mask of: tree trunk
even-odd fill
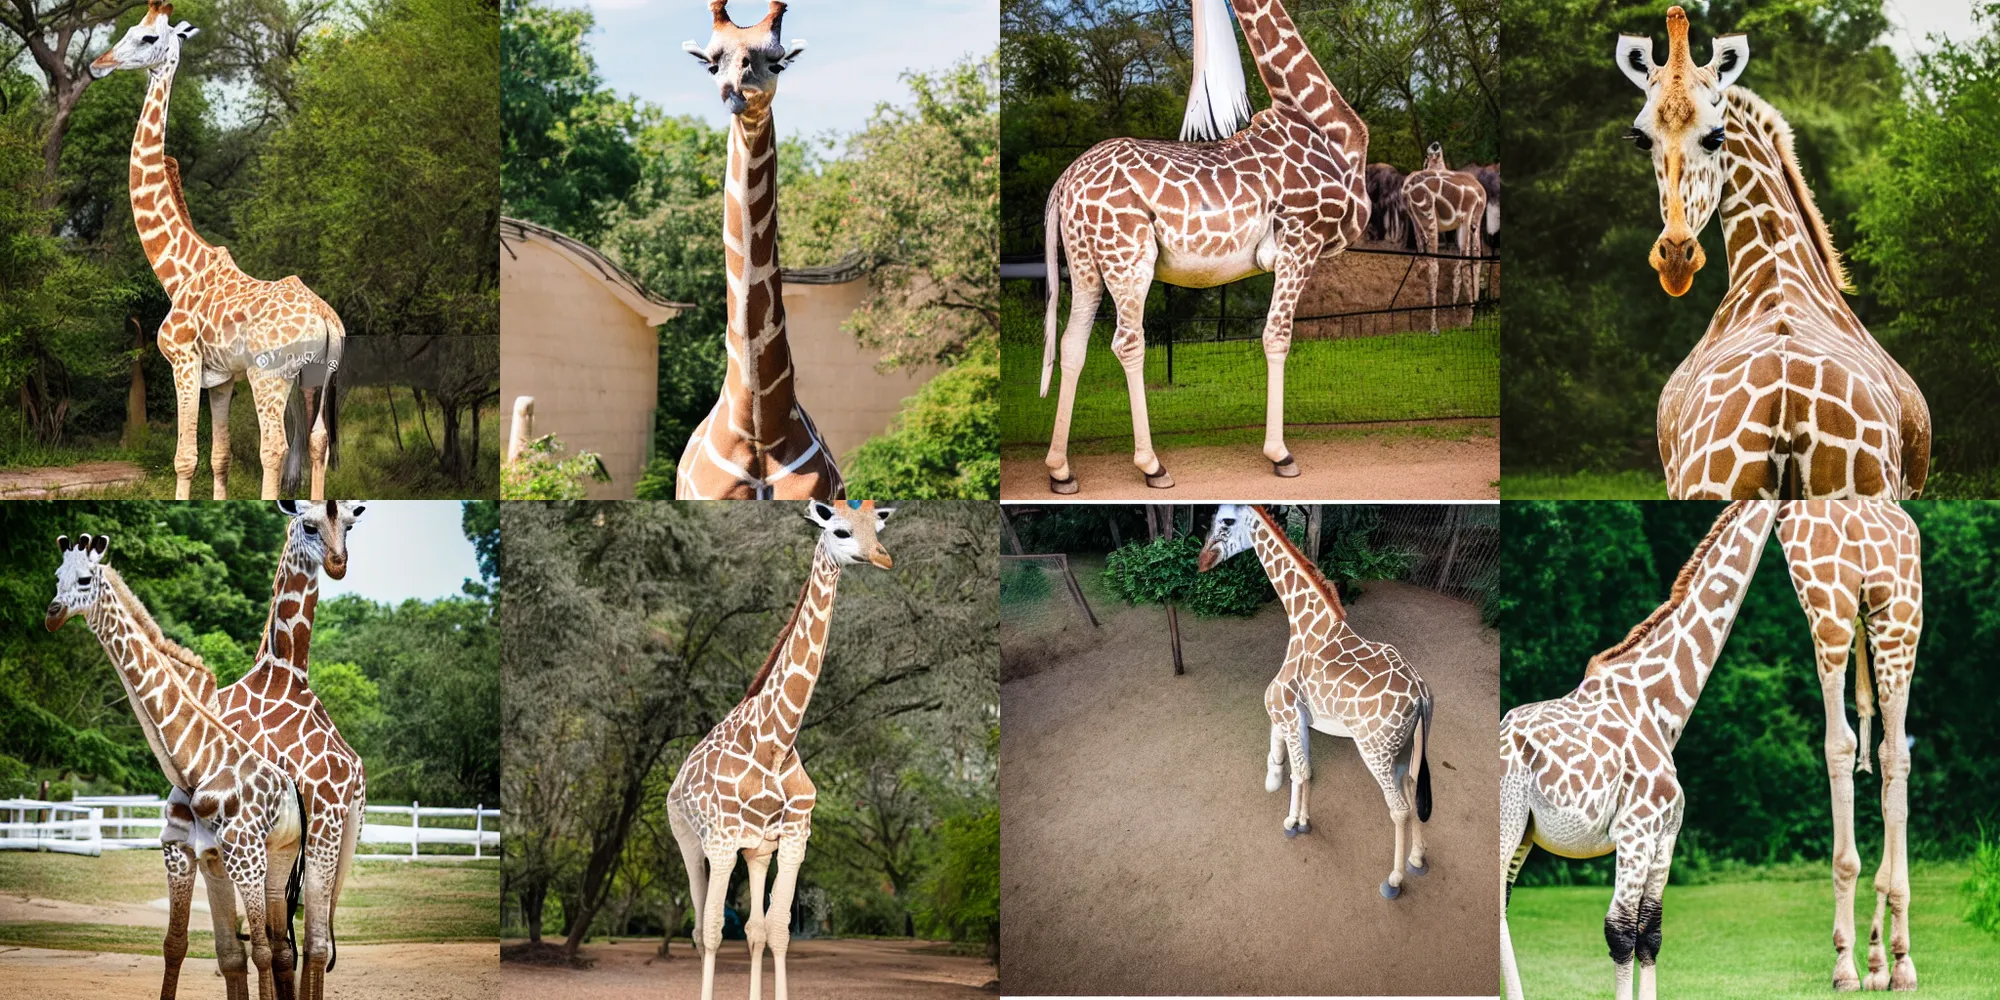
[[[138,316],[128,317],[135,334],[134,346],[138,353],[131,363],[130,384],[128,390],[126,422],[121,441],[123,448],[132,449],[143,447],[148,435],[146,404],[146,388],[143,371],[146,345],[144,331]]]
[[[524,920],[528,930],[530,942],[539,944],[542,939],[543,914],[547,890],[546,883],[539,881],[525,883],[519,894]]]
[[[586,864],[577,895],[578,903],[563,946],[565,957],[573,960],[608,890],[613,870],[624,849],[633,822],[644,800],[645,774],[650,771],[656,752],[650,756],[644,769],[623,776],[625,784],[618,811],[594,833],[596,842]]]
[[[463,482],[465,478],[464,462],[460,439],[460,407],[456,399],[439,396],[437,400],[441,410],[443,446],[441,465],[445,475],[454,482]]]

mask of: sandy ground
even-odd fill
[[[341,946],[336,969],[328,975],[328,994],[344,1000],[490,1000],[498,995],[500,981],[496,942],[471,943],[355,945]],[[162,969],[159,956],[70,951],[0,947],[0,1000],[101,1000],[158,996]],[[226,992],[213,960],[190,958],[184,963],[177,996],[183,1000],[221,1000]]]
[[[145,479],[145,472],[133,463],[120,461],[93,461],[65,467],[31,468],[0,470],[0,499],[41,499],[82,493],[141,482]]]
[[[1002,984],[1006,994],[1278,994],[1492,995],[1497,987],[1499,864],[1494,839],[1497,817],[1498,643],[1473,606],[1409,585],[1373,582],[1350,608],[1350,622],[1361,635],[1395,644],[1431,685],[1436,699],[1431,762],[1436,807],[1425,829],[1431,870],[1391,902],[1377,894],[1394,850],[1385,804],[1349,741],[1320,735],[1313,741],[1312,831],[1292,841],[1281,835],[1288,793],[1262,790],[1269,730],[1261,695],[1283,658],[1288,626],[1275,602],[1250,620],[1181,618],[1187,675],[1174,677],[1162,608],[1111,610],[1097,646],[1002,687]]]
[[[1073,473],[1082,489],[1075,495],[1059,497],[1049,491],[1047,468],[1039,454],[1003,459],[1001,495],[1006,500],[1122,500],[1148,502],[1184,502],[1398,500],[1499,499],[1500,453],[1497,436],[1469,436],[1459,441],[1400,436],[1377,439],[1357,437],[1298,438],[1287,441],[1303,474],[1289,479],[1276,477],[1257,444],[1164,448],[1160,458],[1177,485],[1165,491],[1147,488],[1129,453],[1069,456]]]
[[[916,1000],[920,998],[990,998],[996,994],[986,986],[994,981],[994,967],[983,959],[951,955],[928,943],[888,940],[794,940],[786,963],[791,994],[820,1000]],[[597,961],[593,969],[571,970],[504,964],[500,976],[507,996],[547,1000],[699,1000],[702,967],[685,940],[675,941],[672,958],[663,962],[656,957],[657,940],[585,946],[584,955]],[[742,941],[726,941],[719,953],[715,992],[718,997],[743,997],[749,992],[748,948]],[[769,955],[765,959],[764,990],[771,995],[775,989]]]

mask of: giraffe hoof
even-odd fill
[[[1833,982],[1833,987],[1836,992],[1855,992],[1861,990],[1861,984],[1858,978],[1854,978],[1840,979],[1836,978]]]
[[[1302,474],[1293,456],[1288,453],[1282,461],[1274,462],[1273,466],[1275,475],[1282,478],[1296,478]]]
[[[1074,476],[1061,479],[1050,476],[1050,488],[1053,493],[1064,495],[1069,495],[1077,493],[1080,487]]]
[[[1385,880],[1380,887],[1380,892],[1383,898],[1393,900],[1399,897],[1402,891],[1400,887],[1392,884]]]
[[[1145,483],[1149,488],[1160,489],[1168,489],[1174,487],[1174,481],[1162,465],[1157,473],[1145,474]]]
[[[1302,821],[1295,830],[1299,834],[1305,834],[1309,833],[1311,829],[1309,821]]]
[[[1882,991],[1887,989],[1889,984],[1888,976],[1884,973],[1876,972],[1870,972],[1863,981],[1864,989],[1871,991]]]
[[[1296,827],[1288,827],[1284,829],[1284,834],[1287,839],[1295,839],[1302,831]]]
[[[1411,876],[1426,876],[1429,870],[1427,865],[1406,864],[1406,870]]]

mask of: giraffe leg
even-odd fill
[[[291,383],[274,373],[251,369],[249,380],[257,412],[259,425],[260,455],[262,466],[262,500],[278,499],[282,468],[287,448],[284,414]]]
[[[703,965],[702,1000],[714,1000],[714,983],[716,958],[722,939],[722,927],[728,882],[734,866],[736,855],[734,850],[724,849],[706,851],[705,857],[709,878],[709,882],[704,900],[705,906],[700,928]]]
[[[193,475],[198,461],[198,431],[201,389],[200,384],[201,363],[197,352],[177,348],[170,354],[168,350],[169,328],[176,323],[175,314],[170,314],[167,323],[163,324],[159,338],[162,351],[171,364],[175,385],[177,409],[177,436],[174,463],[176,479],[176,499],[190,500]]]
[[[1423,251],[1426,255],[1428,279],[1431,333],[1435,336],[1439,333],[1436,307],[1437,303],[1438,268],[1437,256],[1441,244],[1437,221],[1433,212],[1425,221],[1419,232]]]
[[[764,907],[770,853],[762,853],[761,848],[743,851],[747,871],[746,892],[749,897],[749,917],[745,924],[745,933],[750,959],[750,997],[754,1000],[763,998],[762,981],[763,961],[767,938],[767,924]]]
[[[208,391],[211,417],[211,467],[213,475],[214,500],[227,499],[227,479],[231,458],[230,451],[229,414],[234,388],[234,380],[211,387]]]
[[[1409,837],[1409,848],[1406,857],[1407,874],[1418,876],[1426,875],[1428,871],[1422,823],[1413,810],[1406,820]],[[1414,762],[1400,782],[1401,789],[1406,801],[1414,803],[1416,799],[1417,780]]]
[[[246,927],[248,932],[250,958],[258,974],[257,993],[259,1000],[276,1000],[279,995],[274,978],[272,941],[269,932],[265,858],[259,857],[252,862],[232,865],[235,887],[243,905]]]
[[[337,844],[309,849],[303,875],[302,896],[304,956],[300,963],[298,997],[302,1000],[323,1000],[325,972],[333,956],[331,918],[333,887],[337,878],[339,851]]]
[[[1918,978],[1910,954],[1907,844],[1909,752],[1905,745],[1906,690],[1880,691],[1883,737],[1879,753],[1883,775],[1884,857],[1876,878],[1878,901],[1876,922],[1871,934],[1870,982],[1875,989],[1916,990]],[[1884,982],[1878,982],[1876,966],[1884,929],[1882,911],[1885,904],[1888,912],[1888,948],[1891,964]]]
[[[782,839],[777,852],[778,862],[777,873],[771,899],[770,913],[778,915],[775,923],[767,917],[767,934],[772,949],[775,974],[775,1000],[788,1000],[787,959],[789,940],[789,924],[798,874],[806,850],[807,840],[806,835]]]
[[[1500,947],[1503,983],[1507,1000],[1524,1000],[1519,971],[1507,919],[1507,905],[1511,897],[1511,888],[1532,849],[1532,842],[1527,834],[1530,812],[1523,782],[1503,775],[1500,793],[1500,852],[1503,863],[1502,904],[1500,924]]]
[[[330,380],[327,386],[304,390],[305,411],[313,420],[308,438],[309,445],[308,454],[310,473],[309,498],[314,501],[325,501],[325,476],[327,456],[330,445],[330,437],[320,399],[320,393],[331,394],[334,390]]]
[[[161,1000],[175,1000],[181,966],[188,950],[187,929],[195,878],[195,860],[192,850],[184,840],[163,844],[163,857],[169,894],[169,922],[163,945],[164,970],[161,991]]]
[[[1635,954],[1638,966],[1638,1000],[1657,1000],[1656,961],[1662,941],[1663,893],[1668,877],[1677,830],[1663,831],[1655,848],[1651,867],[1647,874],[1644,893],[1639,905],[1639,931],[1635,944]]]
[[[1857,748],[1856,735],[1847,723],[1844,694],[1849,651],[1855,636],[1853,619],[1834,613],[1822,613],[1814,609],[1814,634],[1826,728],[1824,752],[1831,793],[1831,815],[1833,823],[1832,873],[1835,905],[1833,940],[1836,954],[1831,983],[1836,991],[1855,991],[1861,986],[1855,962],[1854,894],[1861,865],[1854,837],[1854,764]]]
[[[1081,260],[1073,251],[1071,262],[1071,309],[1060,347],[1060,382],[1057,413],[1049,452],[1045,461],[1050,471],[1050,489],[1057,494],[1073,494],[1080,489],[1067,462],[1066,453],[1078,382],[1086,360],[1089,339],[1103,292],[1102,280],[1086,260]]]
[[[667,811],[671,830],[680,849],[685,871],[689,884],[689,906],[693,921],[690,939],[697,953],[701,953],[704,934],[705,899],[707,884],[706,856],[700,839],[674,806],[670,803]],[[665,937],[670,940],[676,928],[665,928]]]
[[[1651,872],[1654,856],[1649,837],[1630,841],[1620,837],[1613,897],[1605,922],[1605,937],[1615,969],[1615,1000],[1634,1000],[1633,965],[1642,929],[1640,907]]]
[[[219,855],[212,851],[198,861],[209,902],[211,921],[219,970],[224,980],[227,1000],[249,1000],[249,960],[239,928],[236,887],[227,874]]]
[[[289,907],[289,882],[302,846],[295,842],[288,847],[270,849],[266,868],[264,922],[271,955],[271,974],[278,1000],[292,1000],[296,995],[297,956],[292,937],[292,914]]]
[[[1275,680],[1267,687],[1266,706],[1274,728],[1274,739],[1282,738],[1289,756],[1292,774],[1292,793],[1290,810],[1283,824],[1284,836],[1291,838],[1308,831],[1301,809],[1302,789],[1310,780],[1309,746],[1302,714],[1295,691],[1283,681]],[[1275,785],[1269,783],[1270,775],[1267,771],[1267,789],[1275,791]]]
[[[1271,725],[1269,751],[1267,757],[1267,770],[1265,786],[1267,792],[1277,792],[1283,778],[1284,762],[1286,758],[1286,747],[1283,727],[1275,722]]]
[[[1142,258],[1133,264],[1113,270],[1107,268],[1106,287],[1112,297],[1117,316],[1117,327],[1111,346],[1125,373],[1134,430],[1134,464],[1143,473],[1147,487],[1165,489],[1175,484],[1152,449],[1144,376],[1146,349],[1143,324],[1145,298],[1152,282],[1157,247],[1149,238]]]
[[[1387,899],[1399,898],[1405,878],[1404,866],[1408,848],[1407,831],[1411,815],[1409,800],[1404,795],[1394,771],[1393,757],[1368,761],[1369,768],[1382,790],[1394,833],[1394,847],[1390,874],[1380,887],[1380,894]]]
[[[1280,255],[1275,264],[1275,283],[1263,336],[1263,343],[1267,366],[1267,423],[1263,454],[1272,462],[1275,475],[1286,478],[1298,477],[1302,472],[1284,442],[1284,402],[1285,366],[1293,331],[1293,323],[1297,302],[1311,276],[1320,248],[1317,244],[1295,247],[1292,252]]]

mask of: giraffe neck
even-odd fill
[[[1261,507],[1256,507],[1252,538],[1256,552],[1296,631],[1304,631],[1330,638],[1346,628],[1344,623],[1345,613],[1337,594],[1299,550],[1290,543],[1281,525]]]
[[[211,749],[215,741],[227,732],[182,680],[168,658],[148,640],[142,623],[118,596],[130,594],[110,566],[98,566],[98,598],[85,618],[116,670],[166,777],[178,788],[190,789],[226,763]]]
[[[103,598],[119,603],[127,615],[140,630],[141,638],[164,657],[166,666],[177,673],[198,701],[212,708],[218,707],[216,680],[214,674],[198,656],[164,635],[157,622],[136,595],[114,571],[102,593]]]
[[[272,600],[255,666],[244,680],[268,698],[281,698],[286,692],[308,688],[309,651],[313,621],[316,609],[320,566],[318,562],[300,553],[289,539],[275,574]]]
[[[208,245],[196,234],[171,186],[164,150],[164,139],[172,86],[178,66],[179,52],[173,52],[164,63],[149,70],[149,87],[136,126],[130,154],[130,201],[134,220],[148,260],[171,300],[201,268]]]
[[[1339,93],[1312,54],[1281,0],[1231,0],[1260,75],[1275,106],[1285,105],[1303,114],[1341,147],[1358,158],[1366,155],[1368,127]]]
[[[760,480],[775,472],[776,461],[765,453],[776,448],[789,425],[795,399],[792,360],[786,336],[786,325],[778,263],[778,170],[775,130],[768,108],[759,116],[755,109],[732,119],[724,202],[724,239],[727,275],[727,336],[728,364],[723,390],[729,401],[726,416],[731,429],[755,445],[756,456],[745,469]]]
[[[1760,294],[1783,285],[1805,288],[1814,299],[1833,304],[1836,311],[1847,311],[1840,290],[1846,279],[1832,253],[1831,242],[1800,175],[1794,167],[1789,126],[1774,108],[1741,87],[1726,91],[1725,142],[1720,165],[1728,190],[1721,209],[1731,294]]]
[[[1768,536],[1777,506],[1770,501],[1738,501],[1704,540],[1678,575],[1671,597],[1619,644],[1592,659],[1585,685],[1599,696],[1620,700],[1650,715],[1664,733],[1669,749],[1677,743],[1726,642]]]
[[[811,569],[790,623],[775,646],[767,676],[751,697],[762,700],[767,708],[766,718],[774,720],[774,739],[783,752],[794,746],[823,663],[833,601],[842,568],[822,543],[816,547]]]

